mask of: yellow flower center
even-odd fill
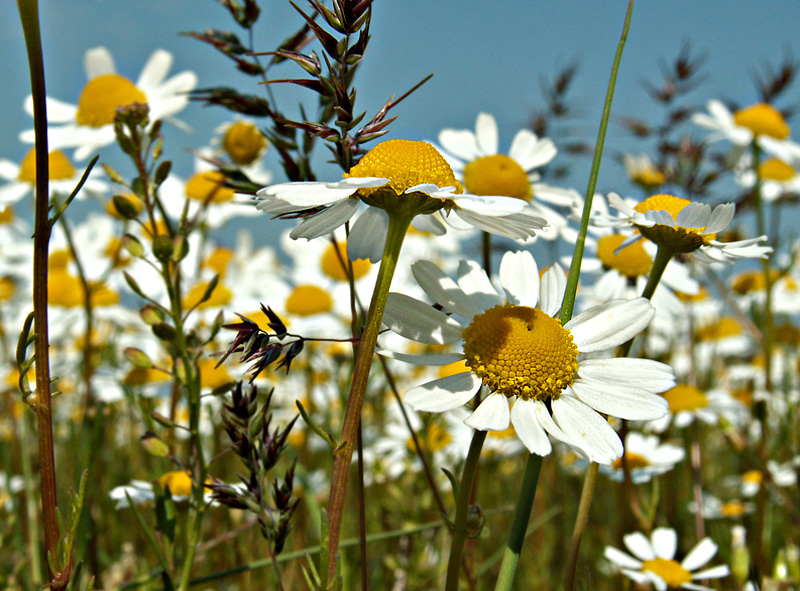
[[[642,235],[659,245],[669,245],[675,252],[686,253],[691,252],[708,243],[716,238],[716,234],[704,234],[705,226],[700,228],[685,228],[677,225],[671,226],[657,224],[651,227],[638,226]],[[643,214],[649,211],[667,211],[675,220],[681,211],[691,203],[689,200],[666,194],[658,194],[650,197],[633,207],[638,212]]]
[[[7,301],[11,299],[16,292],[16,285],[14,281],[11,277],[5,276],[0,279],[0,301]]]
[[[524,398],[542,400],[559,397],[562,390],[572,383],[578,368],[578,350],[569,331],[561,326],[560,321],[549,316],[540,310],[524,306],[498,305],[474,317],[469,326],[463,332],[466,363],[482,380],[491,391]]]
[[[697,330],[696,337],[698,341],[714,341],[742,334],[742,327],[736,319],[727,316],[721,318],[718,322],[702,327]]]
[[[233,381],[233,379],[223,364],[216,368],[217,359],[208,359],[200,359],[197,364],[200,375],[201,387],[213,389]]]
[[[696,387],[686,384],[679,384],[662,394],[669,404],[669,411],[674,414],[683,411],[693,411],[707,407],[709,403],[708,399],[704,393]]]
[[[188,473],[184,471],[170,471],[158,478],[158,485],[164,490],[169,489],[172,496],[190,496],[192,488],[192,480]]]
[[[129,80],[117,74],[110,73],[98,76],[89,81],[82,91],[78,101],[76,118],[77,124],[93,127],[101,127],[113,123],[117,107],[125,106],[135,102],[147,103],[147,96]]]
[[[72,179],[75,175],[75,170],[66,155],[59,150],[48,153],[48,172],[50,180],[63,180]],[[36,183],[36,164],[35,147],[26,154],[21,163],[18,175],[18,180],[33,185]]]
[[[48,275],[48,304],[52,306],[58,306],[66,308],[76,308],[85,306],[85,292],[83,284],[79,278],[70,274],[63,268],[57,268]],[[96,282],[89,282],[88,286],[90,295],[90,305],[94,307],[111,306],[119,303],[119,295],[102,283]]]
[[[461,360],[456,362],[441,366],[438,371],[438,377],[446,377],[457,374],[466,372],[470,369],[467,365],[465,360]]]
[[[330,295],[323,289],[314,285],[301,285],[295,287],[287,299],[286,304],[286,309],[288,313],[300,316],[308,316],[328,312],[333,308],[333,301]]]
[[[218,247],[205,259],[203,266],[214,270],[221,278],[225,276],[229,262],[233,259],[234,253],[232,250],[224,247]]]
[[[755,135],[766,135],[781,140],[786,139],[790,134],[790,129],[783,116],[780,112],[771,105],[767,103],[758,103],[739,110],[733,114],[733,118],[736,125],[747,128]]]
[[[240,165],[248,165],[253,163],[258,157],[267,144],[265,139],[258,127],[248,122],[240,121],[231,125],[227,130],[224,136],[222,144],[224,151],[228,154],[232,161]]]
[[[797,172],[792,166],[777,158],[770,158],[763,161],[758,168],[759,176],[761,179],[782,182],[788,181],[792,179],[796,176]]]
[[[204,295],[211,282],[204,281],[196,284],[191,288],[185,297],[184,302],[184,308],[189,309],[197,305],[197,309],[204,309],[223,306],[229,304],[233,298],[233,292],[219,281],[211,293],[208,299],[198,304]]]
[[[692,579],[691,573],[680,565],[677,561],[665,559],[659,557],[652,560],[644,561],[642,565],[642,570],[651,572],[657,575],[666,582],[668,586],[677,588],[686,583],[690,583]]]
[[[615,234],[601,237],[597,247],[597,255],[606,269],[613,269],[626,277],[636,277],[648,274],[652,266],[652,259],[643,247],[641,239],[617,252],[618,247],[622,244],[625,239],[624,235]]]
[[[234,193],[233,189],[224,186],[225,177],[220,171],[205,171],[193,175],[187,182],[185,186],[185,191],[187,198],[199,201],[205,203],[221,203],[231,201],[234,197]]]
[[[532,196],[532,189],[530,181],[525,171],[515,160],[506,155],[496,154],[498,155],[485,156],[468,163],[464,169],[464,187],[468,193],[485,196],[507,196],[529,201]]]
[[[424,437],[419,437],[418,439],[420,446],[424,452],[433,453],[442,450],[453,440],[448,430],[435,423],[431,423],[427,428]],[[407,449],[412,453],[416,453],[416,449],[412,438],[408,438],[406,442]]]
[[[10,224],[14,219],[14,214],[12,206],[5,206],[0,208],[0,225],[6,224]]]
[[[433,184],[439,187],[452,186],[456,187],[456,193],[462,193],[462,187],[456,179],[450,166],[434,146],[427,142],[397,139],[382,142],[371,149],[344,177],[375,177],[389,179],[388,185],[399,196],[409,188],[423,184]]]
[[[649,461],[644,456],[631,452],[625,451],[624,456],[627,461],[627,465],[630,470],[635,469],[644,468],[650,465]],[[623,470],[622,457],[620,457],[612,462],[612,466],[617,469]]]
[[[664,173],[652,167],[648,166],[631,171],[630,176],[631,181],[648,189],[655,188],[663,184],[666,179]]]
[[[747,483],[756,484],[760,484],[763,479],[762,473],[758,470],[751,470],[744,473],[741,477],[742,482]]]
[[[732,290],[741,295],[754,292],[762,291],[766,289],[765,275],[763,271],[753,270],[742,272],[735,276],[731,284]],[[774,283],[781,276],[777,270],[771,271],[772,282]]]
[[[347,261],[346,242],[337,242],[335,247],[333,243],[330,243],[324,252],[321,259],[320,264],[322,272],[328,277],[336,281],[343,282],[347,282],[348,278],[346,270]],[[351,261],[354,280],[358,280],[368,273],[371,265],[370,261],[365,259],[359,259]]]
[[[722,504],[720,508],[720,514],[725,517],[738,517],[742,516],[745,512],[745,505],[739,501],[730,501]]]

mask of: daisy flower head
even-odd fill
[[[716,553],[719,547],[709,538],[704,538],[691,550],[681,562],[675,560],[678,539],[675,530],[668,528],[655,528],[649,539],[643,534],[638,532],[625,535],[622,540],[631,555],[608,545],[604,553],[605,558],[621,568],[622,573],[637,583],[654,585],[657,591],[665,591],[669,588],[678,588],[699,591],[712,591],[711,588],[692,582],[729,576],[730,570],[727,565],[712,567],[698,572],[694,572],[708,563]]]
[[[422,289],[443,311],[402,294],[390,293],[383,321],[391,330],[411,340],[433,344],[461,343],[463,352],[421,356],[384,352],[388,357],[428,365],[442,365],[464,360],[465,370],[410,389],[403,400],[417,411],[442,412],[461,407],[480,393],[481,402],[464,422],[476,430],[504,431],[511,423],[520,439],[532,454],[547,455],[553,450],[548,435],[567,444],[592,461],[608,464],[621,455],[624,447],[615,431],[599,413],[636,420],[659,418],[667,412],[667,402],[656,394],[675,384],[671,367],[655,361],[626,358],[587,359],[584,354],[607,350],[630,340],[648,325],[655,311],[647,299],[617,300],[587,310],[563,325],[557,317],[567,281],[563,270],[555,264],[541,278],[535,261],[529,252],[510,252],[503,256],[499,271],[500,288],[496,289],[476,262],[461,261],[454,281],[429,261],[419,261],[411,268]]]
[[[757,103],[732,112],[720,100],[712,100],[707,103],[708,113],[697,113],[692,116],[692,122],[713,132],[706,140],[710,142],[726,139],[737,146],[744,147],[752,143],[756,139],[769,138],[784,140],[790,136],[790,129],[783,116],[776,108],[767,103]]]
[[[751,257],[764,258],[772,251],[771,247],[759,245],[767,236],[731,242],[716,241],[717,234],[725,229],[733,219],[736,205],[732,203],[719,204],[712,209],[709,205],[695,202],[668,194],[656,194],[639,203],[633,203],[622,199],[619,195],[612,193],[607,196],[610,204],[620,212],[616,218],[609,216],[602,223],[619,227],[633,227],[640,234],[654,243],[675,253],[694,253],[695,258],[705,263],[728,262],[734,259]],[[622,244],[622,248],[636,241],[639,237],[634,233]]]
[[[456,179],[450,166],[433,145],[426,142],[395,139],[376,144],[339,182],[292,182],[265,187],[257,193],[257,208],[265,213],[306,218],[289,235],[294,239],[301,238],[312,239],[329,234],[356,215],[363,203],[368,206],[352,225],[347,245],[348,257],[353,260],[361,258],[376,262],[381,259],[390,216],[421,217],[422,228],[442,235],[446,230],[441,218],[456,228],[475,227],[515,239],[526,239],[546,225],[546,221],[527,210],[525,201],[503,196],[481,196],[464,193],[463,186]],[[443,213],[442,218],[431,216]]]
[[[179,112],[188,104],[188,93],[195,88],[198,79],[192,71],[185,71],[166,79],[173,60],[172,54],[162,49],[155,51],[145,65],[136,83],[117,73],[113,57],[105,47],[98,47],[87,51],[84,57],[84,65],[88,81],[75,105],[54,99],[48,99],[47,109],[50,122],[56,124],[47,129],[50,150],[76,147],[74,157],[78,160],[83,160],[100,148],[112,144],[116,139],[113,126],[116,109],[136,102],[148,104],[150,120],[167,119]],[[21,133],[20,139],[27,143],[34,143],[33,129]],[[27,97],[24,110],[33,115],[32,97]]]
[[[558,154],[555,144],[549,138],[540,138],[529,129],[522,129],[515,134],[507,155],[498,152],[499,135],[495,117],[486,113],[479,113],[474,132],[467,130],[445,129],[440,132],[439,139],[442,154],[452,167],[456,176],[463,184],[468,193],[479,195],[502,195],[519,199],[529,203],[534,212],[548,220],[551,226],[540,234],[548,240],[555,239],[563,229],[568,227],[566,218],[541,202],[558,206],[573,207],[581,198],[575,191],[554,187],[538,182],[541,176],[535,170],[547,164]]]
[[[627,436],[625,442],[625,450],[622,456],[614,461],[610,466],[601,466],[600,471],[616,482],[622,482],[624,478],[622,459],[624,457],[628,465],[632,482],[638,484],[651,481],[653,477],[670,471],[676,464],[684,459],[685,453],[683,448],[667,443],[661,443],[657,435],[645,435],[635,431],[630,431]]]

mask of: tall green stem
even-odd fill
[[[356,357],[350,391],[344,417],[341,436],[338,447],[335,451],[331,489],[328,511],[329,527],[328,582],[332,582],[335,575],[337,558],[349,471],[354,447],[357,439],[357,432],[375,347],[379,333],[391,282],[398,260],[403,241],[414,214],[397,215],[390,213],[385,245],[380,267]]]

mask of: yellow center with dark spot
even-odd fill
[[[647,467],[651,464],[645,457],[635,453],[626,451],[624,454],[629,469],[638,469]],[[623,469],[623,462],[622,464],[623,457],[620,457],[612,462],[612,466],[617,469]]]
[[[75,175],[75,170],[68,158],[63,152],[58,150],[48,153],[48,174],[51,181],[72,179]],[[21,162],[17,179],[32,185],[36,184],[36,157],[34,148],[28,152]]]
[[[718,322],[699,328],[696,333],[696,339],[699,341],[715,341],[730,337],[737,336],[742,334],[742,328],[739,322],[734,318],[726,316],[721,318]]]
[[[373,177],[389,179],[388,185],[398,196],[410,188],[422,184],[433,184],[439,187],[452,186],[456,187],[456,193],[462,193],[462,187],[456,179],[450,166],[434,146],[427,142],[397,139],[382,142],[371,149],[361,159],[344,177]]]
[[[746,509],[744,504],[739,501],[730,501],[722,504],[720,508],[720,514],[725,517],[739,517],[744,514]]]
[[[184,471],[170,471],[158,478],[158,485],[164,490],[169,489],[172,496],[190,496],[192,489],[192,481],[188,473]]]
[[[193,175],[187,182],[185,186],[185,191],[187,198],[199,201],[205,203],[221,203],[231,201],[234,197],[234,193],[233,189],[224,186],[225,177],[220,171],[205,171]]]
[[[110,73],[98,76],[89,81],[82,91],[78,101],[76,119],[78,124],[91,127],[101,127],[113,123],[117,107],[125,106],[135,102],[147,103],[147,96],[129,80],[117,74]]]
[[[287,299],[286,304],[286,310],[288,313],[303,317],[328,312],[333,308],[333,301],[330,295],[323,289],[314,285],[301,285],[295,287]]]
[[[463,347],[467,366],[480,377],[484,385],[494,392],[499,392],[509,397],[517,396],[527,399],[545,400],[549,398],[558,398],[563,390],[573,382],[578,368],[578,348],[573,342],[573,336],[560,322],[537,309],[522,306],[498,305],[474,317],[469,326],[463,331],[465,342]]]
[[[695,387],[687,384],[679,384],[662,394],[669,404],[669,411],[674,414],[684,411],[694,411],[708,406],[709,402],[707,397],[702,391]]]
[[[601,237],[598,242],[597,251],[598,258],[603,264],[606,269],[614,269],[624,276],[632,278],[648,274],[652,266],[653,260],[645,250],[641,239],[617,252],[618,247],[626,240],[623,235],[615,234]]]
[[[763,161],[758,168],[759,177],[764,180],[768,180],[780,182],[785,182],[791,180],[796,176],[797,172],[792,166],[780,159],[776,158],[770,158]]]
[[[733,291],[741,295],[766,290],[766,284],[764,271],[752,270],[742,272],[735,276],[731,283],[731,287]],[[772,270],[771,275],[773,284],[780,277],[780,273],[776,270]]]
[[[468,193],[485,196],[507,196],[529,201],[532,196],[532,187],[527,174],[515,160],[506,155],[496,154],[498,155],[485,156],[468,163],[464,169],[464,187]]]
[[[790,134],[790,129],[783,116],[776,108],[767,103],[758,103],[748,107],[738,110],[733,114],[733,118],[736,125],[747,128],[755,135],[764,135],[781,140],[786,139]]]
[[[418,441],[423,451],[430,454],[442,450],[453,440],[448,430],[435,423],[431,423],[427,428],[423,437],[418,437]],[[407,449],[412,453],[416,453],[416,448],[412,438],[408,438],[406,442]]]
[[[256,160],[267,145],[266,139],[257,126],[248,122],[240,121],[233,124],[227,129],[222,142],[223,149],[228,155],[232,161],[240,165],[247,165],[251,164]]]
[[[668,586],[677,588],[686,583],[690,583],[692,579],[690,571],[684,568],[676,560],[670,560],[658,557],[652,560],[643,561],[642,568],[643,571],[649,571],[657,575],[666,582]]]
[[[348,258],[346,251],[346,242],[337,242],[336,245],[330,243],[322,255],[320,262],[320,266],[323,273],[328,277],[336,281],[343,282],[348,282],[347,267]],[[353,280],[358,280],[368,273],[371,265],[370,261],[365,259],[359,259],[351,261],[353,276]]]

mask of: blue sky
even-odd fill
[[[399,95],[431,72],[433,79],[399,107],[391,136],[434,140],[441,127],[472,128],[478,111],[494,113],[500,128],[500,149],[507,149],[514,132],[525,124],[534,108],[542,104],[538,81],[577,59],[581,65],[572,95],[580,112],[574,128],[591,142],[595,136],[611,63],[624,19],[626,1],[574,0],[555,2],[512,0],[489,2],[457,0],[375,0],[372,39],[360,74],[357,106],[372,113],[392,94]],[[619,78],[613,113],[648,118],[658,114],[640,84],[643,78],[657,79],[659,60],[673,58],[686,40],[698,50],[707,52],[707,83],[691,96],[700,108],[711,97],[729,98],[746,104],[757,99],[751,76],[765,64],[777,65],[787,53],[800,57],[800,1],[774,0],[767,2],[732,2],[725,0],[641,0],[635,5],[631,30]],[[114,54],[118,71],[134,79],[150,54],[159,47],[169,50],[176,56],[172,72],[190,69],[198,73],[200,86],[233,85],[246,92],[261,92],[249,77],[236,73],[225,58],[203,44],[178,33],[184,31],[235,27],[225,10],[212,0],[40,0],[49,95],[74,103],[85,81],[81,63],[85,50],[103,44]],[[15,3],[5,2],[0,8],[0,55],[6,72],[0,106],[4,115],[0,133],[0,156],[19,160],[28,149],[16,140],[17,134],[33,124],[21,107],[29,88],[22,35]],[[204,146],[216,126],[227,118],[225,111],[192,105],[180,116],[194,128],[193,134],[168,130],[168,155],[177,161],[178,172],[188,175],[191,160],[183,148]],[[299,19],[286,0],[265,1],[255,46],[269,50],[298,26]],[[608,191],[620,181],[620,167],[608,160],[601,172],[599,189]],[[620,125],[612,125],[606,147],[613,152],[632,145]],[[584,191],[588,158],[576,167],[574,186]],[[288,63],[274,75],[290,77],[300,72]],[[301,95],[289,93],[281,99],[288,105]],[[795,88],[787,99],[797,101]]]

